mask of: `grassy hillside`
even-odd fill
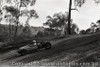
[[[33,35],[36,35],[40,30],[40,32],[44,32],[45,28],[43,27],[35,27],[31,26],[30,28],[32,32]]]
[[[61,59],[65,58],[64,62],[65,61],[67,61],[66,58],[67,60],[67,56],[71,55],[73,55],[72,58],[74,56],[74,52],[75,53],[81,54],[80,53],[82,54],[78,56],[84,56],[83,53],[86,52],[88,51],[86,50],[90,50],[91,51],[94,47],[94,49],[100,46],[97,44],[91,44],[99,41],[100,41],[99,38],[100,40],[100,33],[96,33],[98,34],[86,35],[81,36],[83,35],[78,36],[80,35],[76,36],[74,36],[67,38],[57,40],[53,42],[52,43],[52,48],[51,49],[46,51],[42,51],[31,54],[28,56],[18,61],[23,62],[25,61],[30,62],[34,61],[45,62],[51,62],[58,61],[59,59],[59,63]],[[72,56],[70,56],[69,59],[72,59],[70,57]],[[84,48],[85,47],[87,48]]]

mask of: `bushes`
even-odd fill
[[[0,42],[6,43],[4,45],[4,49],[6,47],[13,46],[14,47],[22,45],[18,43],[21,43],[29,39],[31,39],[31,34],[30,36],[31,32],[28,28],[22,27],[21,29],[19,26],[18,31],[16,37],[14,34],[10,34],[9,27],[9,25],[0,25]],[[14,30],[13,28],[12,33]],[[24,28],[24,32],[23,30]]]
[[[45,28],[45,31],[41,32],[43,31],[39,31],[36,36],[37,37],[46,37],[51,36],[52,37],[61,36],[61,30],[55,29],[53,29]]]

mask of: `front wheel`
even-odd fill
[[[45,49],[50,49],[51,47],[51,43],[46,43],[45,45]]]

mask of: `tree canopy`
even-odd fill
[[[47,16],[47,20],[45,24],[44,22],[44,25],[47,25],[52,28],[59,27],[63,26],[61,25],[66,25],[66,24],[68,20],[68,13],[66,11],[65,13],[59,12],[60,13],[56,13],[51,17],[52,16]]]
[[[21,24],[20,20],[18,19],[22,17],[19,17],[25,15],[27,16],[26,22],[25,22],[28,26],[29,24],[29,22],[30,18],[35,17],[33,18],[38,18],[38,15],[34,9],[30,9],[29,11],[28,6],[32,7],[36,2],[36,0],[0,0],[0,7],[1,5],[0,10],[0,15],[2,15],[3,13],[4,17],[0,17],[0,22],[2,19],[6,19],[6,22],[10,23],[9,24],[9,29],[10,31],[8,32],[12,32],[11,31],[15,29],[15,34],[16,36],[17,32],[19,26],[17,25]],[[26,7],[25,10],[22,10],[21,7]],[[16,27],[13,29],[13,28],[12,24],[13,25]],[[7,12],[2,11],[4,10]]]
[[[87,0],[74,0],[74,5],[77,6],[81,7],[86,1]],[[100,3],[100,0],[94,0],[95,3],[98,4]]]

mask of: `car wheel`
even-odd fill
[[[27,54],[27,51],[26,50],[22,50],[20,53],[22,56]]]
[[[51,48],[51,44],[50,43],[46,43],[45,45],[45,49],[50,49]]]

